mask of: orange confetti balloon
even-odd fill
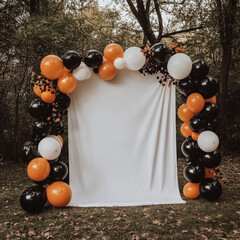
[[[194,114],[187,106],[187,104],[184,104],[180,106],[178,110],[178,117],[184,122],[188,122],[194,115]]]
[[[41,97],[41,88],[40,87],[35,85],[33,88],[35,94],[39,97]]]
[[[99,75],[102,79],[106,80],[110,80],[114,78],[116,74],[116,69],[113,64],[109,62],[106,62],[102,64],[99,69]]]
[[[56,98],[56,94],[51,92],[52,91],[45,91],[41,93],[41,97],[42,101],[44,101],[46,103],[52,103],[54,102]]]
[[[195,113],[199,113],[203,108],[205,103],[204,99],[201,94],[196,93],[192,93],[191,96],[190,94],[187,100],[187,106],[191,111]]]
[[[51,79],[55,79],[59,78],[59,77],[63,70],[63,63],[61,59],[58,56],[54,55],[48,55],[43,58],[40,65],[41,73],[47,78],[53,80]]]
[[[184,186],[183,191],[183,193],[186,198],[191,199],[196,199],[200,194],[200,183],[193,183],[189,182]]]
[[[69,94],[75,90],[77,83],[77,82],[73,75],[69,73],[68,73],[64,75],[60,78],[58,80],[57,84],[60,91],[66,94]]]
[[[114,63],[114,61],[118,58],[123,58],[123,53],[124,55],[122,47],[120,45],[116,44],[112,43],[114,44],[110,44],[105,47],[104,52],[104,56],[109,62]]]
[[[47,178],[50,173],[50,165],[48,161],[46,159],[42,158],[36,158],[32,160],[31,160],[29,164],[28,163],[27,171],[29,178],[35,181],[41,181]]]
[[[184,122],[181,126],[180,130],[183,136],[186,138],[189,136],[191,136],[192,132],[192,131],[189,126],[189,123],[188,122]]]
[[[60,181],[57,181],[48,186],[46,191],[48,200],[51,205],[57,207],[63,207],[67,205],[70,201],[72,196],[72,192],[71,189],[68,184],[65,183]]]

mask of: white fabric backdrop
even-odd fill
[[[176,158],[175,85],[171,88],[161,86],[155,76],[144,76],[138,72],[126,70],[118,70],[117,75],[112,81],[105,81],[99,78],[97,74],[93,74],[92,78],[78,83],[77,88],[71,96],[71,103],[68,116],[69,146],[70,180],[70,185],[73,195],[69,206],[85,207],[90,206],[126,206],[160,204],[184,203],[180,196],[178,187]]]

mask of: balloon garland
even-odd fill
[[[196,199],[200,194],[207,199],[212,201],[220,197],[222,191],[221,184],[214,178],[212,172],[208,169],[213,169],[221,163],[221,156],[217,149],[219,142],[216,133],[218,108],[216,104],[216,96],[218,89],[218,84],[215,79],[207,76],[209,69],[208,65],[202,60],[198,60],[192,63],[190,57],[184,53],[185,49],[173,42],[168,46],[162,43],[157,43],[151,47],[147,45],[141,48],[131,47],[125,51],[117,44],[109,44],[104,50],[104,56],[97,50],[89,50],[83,58],[75,51],[69,51],[63,55],[62,59],[54,55],[45,56],[40,63],[41,74],[33,74],[33,90],[37,97],[29,104],[29,114],[37,120],[33,126],[32,140],[24,143],[21,152],[21,159],[28,164],[27,173],[29,177],[37,185],[24,190],[19,201],[23,209],[31,214],[42,211],[47,201],[54,207],[64,207],[70,202],[72,193],[68,184],[64,182],[68,174],[68,166],[63,162],[58,160],[63,146],[63,140],[61,136],[64,131],[62,120],[70,103],[70,99],[68,95],[74,91],[78,81],[89,79],[93,72],[98,73],[101,78],[108,81],[114,78],[118,69],[128,68],[133,71],[140,71],[143,75],[161,73],[161,77],[156,76],[163,88],[167,83],[169,87],[178,83],[178,88],[185,102],[178,110],[178,116],[184,122],[181,127],[181,133],[186,139],[181,146],[182,152],[188,160],[188,164],[184,169],[184,176],[189,182],[184,186],[183,193],[188,199]]]

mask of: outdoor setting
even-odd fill
[[[0,239],[130,239],[134,240],[153,239],[219,240],[240,239],[240,139],[239,135],[240,125],[240,57],[240,3],[236,0],[166,0],[79,0],[0,0],[0,7],[0,173],[1,199],[0,224]]]

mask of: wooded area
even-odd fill
[[[103,8],[99,7],[98,1],[94,0],[79,1],[73,0],[1,0],[0,5],[0,109],[1,114],[0,123],[0,153],[5,160],[20,161],[19,152],[23,143],[31,139],[31,126],[34,120],[28,113],[28,106],[31,100],[35,98],[31,84],[32,72],[39,72],[39,65],[41,60],[45,55],[54,54],[61,56],[69,50],[75,50],[83,56],[88,50],[93,49],[103,52],[104,47],[110,43],[117,43],[125,49],[131,46],[142,46],[148,41],[152,44],[160,41],[165,42],[170,38],[184,45],[193,61],[200,58],[205,60],[210,66],[210,74],[219,80],[220,86],[218,101],[220,112],[218,133],[221,139],[221,147],[227,152],[239,152],[240,139],[238,134],[240,122],[239,112],[240,92],[239,84],[240,80],[239,59],[240,50],[239,45],[239,2],[235,0],[195,0],[171,0],[167,1],[155,0],[137,0],[111,1],[111,6]],[[167,14],[168,22],[164,24],[163,13]]]

